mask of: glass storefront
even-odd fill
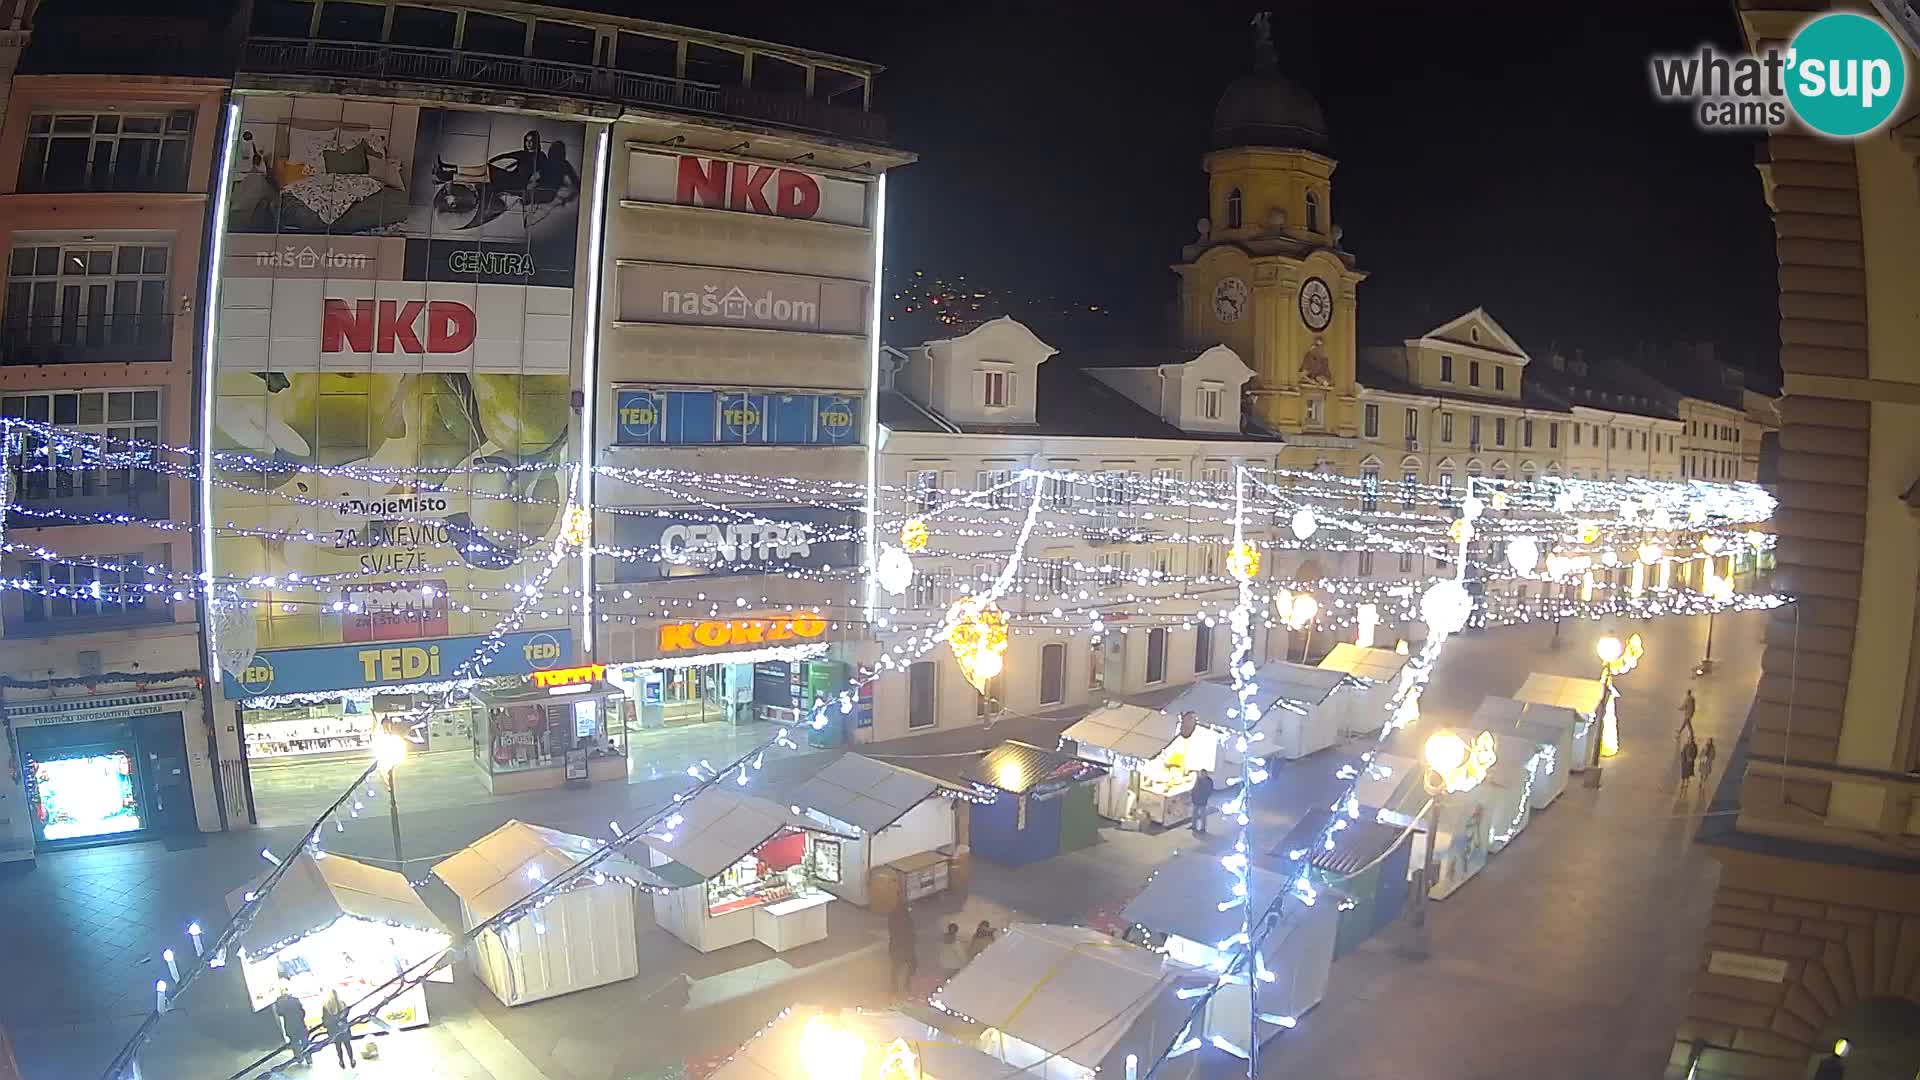
[[[522,680],[504,681],[478,694],[484,707],[477,711],[471,744],[475,763],[490,777],[564,767],[571,762],[575,771],[607,763],[623,772],[627,749],[627,735],[634,709],[628,696],[603,682],[562,687],[563,693]]]
[[[336,701],[267,709],[243,710],[247,760],[258,763],[327,755],[363,755],[370,750],[372,736],[384,716],[410,714],[420,707],[433,707],[420,731],[426,740],[411,747],[411,753],[466,751],[472,746],[471,734],[479,706],[471,702],[435,706],[434,696],[399,693],[371,697],[346,697]]]

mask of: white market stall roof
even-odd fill
[[[484,921],[518,901],[535,888],[572,868],[598,848],[598,841],[549,828],[512,820],[438,864],[432,870],[465,905],[475,922]],[[667,884],[655,874],[627,858],[613,854],[594,865],[607,873],[649,885]]]
[[[1344,642],[1336,645],[1332,651],[1320,661],[1318,667],[1378,682],[1389,682],[1398,678],[1410,659],[1391,649],[1364,647]]]
[[[1013,924],[946,984],[934,1003],[1052,1054],[1056,1054],[1087,1067],[1098,1067],[1148,1010],[1164,1003],[1182,978],[1211,984],[1213,975],[1092,929],[1045,924]],[[1157,1033],[1161,1043],[1172,1041],[1174,1030]]]
[[[866,1049],[858,1071],[847,1071],[839,1080],[883,1080],[890,1046],[902,1040],[920,1063],[921,1075],[942,1080],[1007,1080],[1008,1066],[969,1044],[899,1012],[833,1011],[809,1006],[795,1007],[769,1025],[711,1074],[708,1080],[810,1080],[800,1048],[811,1020],[857,1036]]]
[[[1261,729],[1268,729],[1267,719],[1279,720],[1270,716],[1274,702],[1283,701],[1310,707],[1323,703],[1348,677],[1346,672],[1275,660],[1258,669],[1251,680],[1256,688],[1253,700],[1262,710]],[[1226,715],[1228,710],[1238,710],[1239,700],[1231,684],[1226,682],[1202,682],[1190,686],[1167,706],[1166,713],[1176,718],[1184,711],[1195,710],[1201,722],[1217,728],[1235,729],[1238,725]]]
[[[768,800],[732,791],[724,786],[712,786],[677,805],[676,812],[683,818],[677,826],[665,827],[641,837],[646,846],[699,875],[702,880],[713,878],[787,828],[853,839],[825,829],[816,822]]]
[[[1564,706],[1539,703],[1501,697],[1486,697],[1475,711],[1472,723],[1477,729],[1498,732],[1514,732],[1524,724],[1544,724],[1553,729],[1572,730],[1584,720],[1574,709]]]
[[[1169,933],[1210,946],[1241,931],[1243,912],[1237,907],[1222,912],[1218,907],[1222,899],[1230,895],[1235,875],[1221,865],[1218,855],[1189,851],[1163,863],[1138,895],[1123,908],[1122,915],[1129,925],[1138,924],[1156,932]],[[1256,866],[1251,868],[1251,890],[1256,922],[1287,885],[1283,876]]]
[[[1414,759],[1376,751],[1370,761],[1355,763],[1359,773],[1355,781],[1354,798],[1361,806],[1376,808],[1394,808],[1395,797],[1407,791],[1409,782],[1424,795],[1423,765]]]
[[[1537,673],[1530,673],[1520,690],[1511,696],[1518,700],[1570,708],[1586,716],[1592,716],[1598,711],[1605,688],[1599,680]]]
[[[846,753],[801,785],[792,795],[793,803],[804,810],[814,810],[873,835],[892,825],[921,802],[943,790],[937,781],[913,770],[854,753]]]
[[[1115,702],[1105,705],[1077,721],[1062,733],[1063,739],[1072,739],[1081,744],[1101,747],[1120,755],[1150,761],[1166,750],[1180,733],[1179,713],[1132,704]]]
[[[265,956],[296,939],[327,927],[344,915],[446,934],[446,929],[420,899],[402,874],[332,854],[316,857],[304,848],[293,860],[273,890],[262,899],[250,926],[237,939],[238,948],[253,957]],[[265,876],[248,886],[230,892],[226,898],[230,910],[237,913],[246,901],[246,895],[259,887]]]

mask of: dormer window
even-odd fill
[[[1320,203],[1317,195],[1312,192],[1308,192],[1305,197],[1305,216],[1306,228],[1308,232],[1317,234],[1321,231],[1320,220]]]
[[[1470,327],[1470,341],[1477,343],[1479,339],[1478,327]]]
[[[1226,205],[1226,220],[1228,229],[1236,229],[1242,227],[1243,219],[1243,201],[1242,192],[1237,188],[1233,188],[1228,195]]]
[[[1205,382],[1198,387],[1196,407],[1199,419],[1214,421],[1222,420],[1224,388],[1221,383]]]
[[[1013,373],[1005,370],[984,370],[982,374],[982,406],[990,408],[1006,408],[1012,404],[1013,394]]]

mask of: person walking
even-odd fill
[[[1684,798],[1687,794],[1695,771],[1699,748],[1690,734],[1680,749],[1679,776],[1679,794]]]
[[[910,988],[911,981],[917,970],[915,931],[908,905],[903,902],[889,917],[888,932],[888,947],[890,962],[891,989],[903,994]]]
[[[1194,835],[1207,835],[1207,821],[1210,810],[1209,805],[1215,790],[1214,782],[1209,771],[1202,769],[1197,772],[1191,794],[1192,810],[1192,822],[1190,828]]]
[[[1699,752],[1697,767],[1703,796],[1708,789],[1717,753],[1717,749],[1714,739],[1709,737]]]
[[[947,976],[951,976],[963,968],[970,958],[968,952],[967,942],[959,938],[959,925],[951,922],[946,925],[939,947],[940,964]]]
[[[969,960],[979,956],[983,952],[993,943],[995,933],[988,920],[982,920],[978,924],[967,945],[967,952]]]
[[[304,1005],[292,995],[289,988],[283,984],[278,989],[278,993],[271,1007],[280,1024],[284,1037],[296,1053],[290,1065],[306,1066],[311,1064],[311,1054],[307,1047],[308,1030]]]
[[[354,1067],[356,1063],[352,1046],[352,1035],[349,1011],[336,990],[330,990],[323,1004],[321,1020],[329,1039],[334,1045],[338,1066],[343,1069]]]
[[[1676,740],[1694,738],[1693,721],[1697,706],[1696,700],[1692,690],[1688,688],[1678,709],[1682,716],[1682,722],[1676,734]]]

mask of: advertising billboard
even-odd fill
[[[260,651],[485,634],[513,604],[507,587],[535,578],[559,526],[574,456],[570,437],[583,181],[584,125],[537,117],[308,96],[245,95],[227,212],[214,375],[213,449],[274,463],[253,469],[225,458],[213,489],[216,574],[325,581],[328,587],[257,591]]]
[[[739,520],[718,521],[690,514],[685,520],[652,514],[612,514],[612,545],[633,555],[614,564],[613,579],[622,582],[753,573],[776,573],[791,569],[832,570],[857,566],[860,554],[855,517],[851,512],[826,508],[731,506]]]
[[[834,392],[755,390],[724,390],[690,387],[618,387],[615,392],[616,422],[615,442],[620,445],[736,445],[851,446],[861,442],[861,402],[859,396]]]
[[[619,319],[624,322],[772,329],[851,335],[867,333],[868,282],[846,279],[666,263],[623,261],[618,265]]]

